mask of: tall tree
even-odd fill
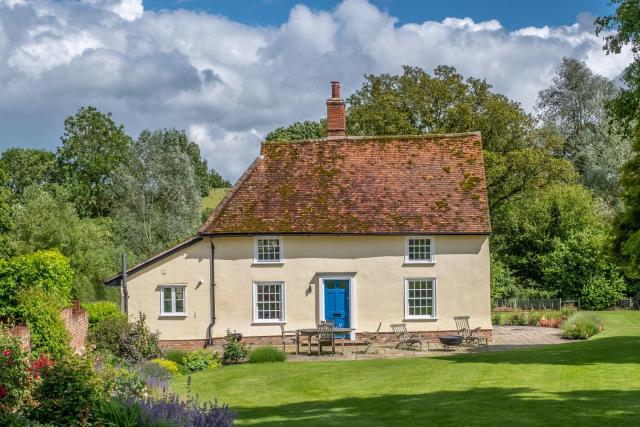
[[[41,185],[53,182],[58,174],[56,161],[54,153],[46,150],[35,149],[9,148],[3,152],[0,158],[0,163],[2,163],[7,176],[6,184],[16,195],[21,195],[25,188],[33,184]]]
[[[138,258],[142,258],[194,233],[200,222],[200,188],[192,159],[184,152],[181,140],[173,131],[144,131],[134,145],[134,154],[125,165],[121,167],[116,175],[115,188],[116,197],[114,214],[115,224],[119,238]]]
[[[6,186],[8,180],[4,170],[3,164],[0,161],[0,258],[9,256],[13,254],[13,242],[9,233],[13,228],[14,225],[11,213],[11,204],[12,196],[11,191]]]
[[[26,188],[18,203],[13,206],[12,215],[15,223],[11,236],[16,246],[16,253],[27,254],[41,250],[56,249],[69,258],[74,274],[73,285],[74,295],[84,301],[88,301],[106,297],[108,291],[101,282],[117,268],[118,253],[108,223],[103,219],[79,218],[73,205],[69,202],[66,190],[61,186],[53,185],[47,190],[34,184]]]
[[[610,104],[610,110],[614,118],[633,141],[633,156],[624,166],[621,180],[624,209],[616,218],[616,233],[614,241],[614,251],[627,268],[627,274],[640,278],[640,0],[612,0],[611,4],[618,5],[616,12],[612,15],[601,17],[596,20],[596,28],[597,34],[604,34],[605,43],[604,48],[608,54],[619,54],[624,46],[630,46],[633,53],[633,61],[625,70],[623,74],[623,80],[626,86]]]
[[[70,188],[71,196],[78,212],[84,217],[94,217],[107,216],[110,212],[114,201],[112,188],[115,171],[120,165],[124,164],[131,155],[131,138],[126,134],[122,125],[118,125],[114,122],[110,113],[104,114],[93,107],[89,106],[80,109],[75,116],[68,117],[64,123],[64,133],[61,139],[62,145],[58,150],[57,157],[60,164],[63,183]]]
[[[184,131],[180,131],[176,129],[163,130],[163,136],[167,144],[177,146],[182,152],[188,156],[192,164],[201,197],[207,196],[211,188],[228,187],[229,183],[225,180],[213,169],[209,170],[207,162],[201,155],[200,149],[198,145],[190,140]]]
[[[572,162],[580,174],[582,182],[611,204],[617,204],[619,172],[620,168],[629,156],[630,148],[629,140],[621,135],[616,126],[609,124],[607,118],[606,104],[614,98],[618,91],[613,81],[593,73],[585,63],[573,58],[563,58],[549,87],[539,92],[537,105],[543,125],[558,131],[564,138],[561,150],[558,154]]]

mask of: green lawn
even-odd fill
[[[238,412],[237,425],[286,425],[466,425],[509,424],[544,425],[640,425],[640,312],[602,312],[607,328],[604,333],[587,341],[527,350],[456,355],[433,358],[328,362],[288,363],[233,366],[192,375],[192,393],[203,399],[217,399]],[[186,378],[178,378],[173,387],[180,393],[186,393]]]
[[[201,209],[204,210],[208,208],[214,209],[218,205],[225,195],[229,190],[229,188],[214,188],[210,190],[208,195],[201,200]]]

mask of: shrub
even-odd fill
[[[99,360],[96,364],[96,370],[102,381],[105,392],[112,397],[125,399],[133,396],[142,397],[148,393],[149,385],[146,378],[142,375],[141,370],[129,369],[107,363],[101,363]]]
[[[28,386],[29,384],[26,360],[26,356],[22,350],[20,342],[18,338],[12,336],[6,328],[0,328],[0,416],[20,407],[29,394]]]
[[[159,398],[149,397],[145,399],[133,398],[103,405],[100,412],[103,423],[108,425],[131,426],[176,426],[193,427],[208,426],[223,427],[232,426],[235,415],[226,405],[220,407],[215,403],[200,404],[197,399],[182,400],[175,394],[164,394]],[[136,421],[131,423],[132,419]]]
[[[494,313],[492,316],[492,324],[495,325],[501,325],[501,317],[500,313]]]
[[[508,324],[514,326],[522,326],[527,324],[528,320],[525,314],[521,312],[516,312],[512,314],[508,320]]]
[[[222,358],[225,365],[233,364],[237,363],[246,357],[248,352],[247,346],[235,339],[234,335],[227,331],[226,342],[224,346],[223,356]]]
[[[154,358],[161,354],[157,335],[152,333],[145,324],[144,319],[140,319],[134,322],[128,322],[126,318],[118,315],[112,315],[105,318],[99,322],[89,331],[88,340],[95,347],[96,351],[107,352],[131,362],[140,362]]]
[[[626,285],[622,277],[617,274],[612,274],[611,277],[599,276],[593,277],[585,283],[581,291],[581,303],[584,308],[592,310],[604,310],[616,305],[620,300],[624,298],[624,293],[626,289]]]
[[[536,311],[532,311],[532,312],[527,313],[527,325],[534,326],[538,326],[539,322],[543,318],[543,314],[540,312]]]
[[[175,350],[170,350],[166,352],[165,357],[165,359],[170,360],[174,362],[179,365],[182,364],[182,359],[189,353],[186,351],[178,349],[173,349]]]
[[[181,373],[185,373],[194,372],[217,368],[221,365],[220,359],[218,354],[204,349],[199,350],[188,353],[184,356],[180,365],[180,369]]]
[[[144,318],[141,318],[134,322],[129,323],[128,334],[122,338],[119,355],[129,361],[139,362],[160,356],[161,352],[159,345],[158,335],[151,332],[145,323]]]
[[[599,333],[604,329],[604,324],[601,318],[596,313],[582,311],[574,313],[574,314],[562,324],[562,335],[564,338],[577,339],[586,339]]]
[[[284,362],[288,356],[284,352],[277,348],[273,346],[262,346],[254,349],[249,355],[249,363],[255,363],[278,362]]]
[[[51,368],[44,370],[41,381],[34,391],[33,398],[38,404],[32,411],[32,418],[40,422],[58,425],[86,425],[93,422],[101,401],[105,396],[103,385],[94,369],[91,359],[74,356],[59,361]]]
[[[35,288],[20,291],[17,297],[18,303],[17,309],[23,319],[30,328],[32,350],[36,353],[45,353],[57,359],[70,353],[69,343],[70,339],[69,334],[60,316],[60,307],[51,301],[51,294],[41,289]]]
[[[575,306],[571,304],[572,305],[567,305],[563,306],[560,310],[561,316],[561,318],[566,320],[567,319],[577,311],[576,307]]]
[[[94,346],[96,351],[109,353],[113,355],[120,355],[120,347],[121,337],[128,334],[129,325],[127,319],[119,316],[108,316],[97,323],[94,327],[90,329],[87,338],[88,342]]]
[[[179,370],[179,367],[177,363],[173,361],[165,359],[157,358],[156,359],[152,359],[149,363],[154,363],[166,369],[172,376],[178,374]]]
[[[142,365],[141,370],[141,374],[146,384],[153,388],[166,388],[167,384],[171,381],[173,375],[167,368],[157,363],[149,361]]]
[[[120,316],[126,319],[126,316],[120,309],[116,304],[110,301],[97,301],[95,302],[82,304],[82,306],[87,312],[89,319],[90,327],[94,326],[98,323],[104,319],[108,317],[116,317]]]
[[[71,300],[73,272],[69,263],[69,259],[63,256],[59,251],[40,251],[8,259],[0,259],[0,316],[8,316],[15,315],[18,306],[17,297],[21,291],[32,290],[39,290],[46,293],[48,302],[57,308],[67,305]]]

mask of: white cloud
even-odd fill
[[[184,10],[156,12],[144,11],[141,0],[31,0],[0,0],[0,125],[6,138],[0,144],[56,147],[64,118],[85,104],[110,112],[134,136],[144,128],[183,128],[200,145],[210,164],[233,181],[258,153],[260,140],[270,129],[296,121],[323,117],[331,79],[341,80],[345,96],[361,86],[363,73],[399,73],[403,64],[432,69],[439,64],[453,65],[464,75],[487,79],[497,90],[518,101],[531,111],[539,90],[546,87],[563,55],[583,59],[594,71],[614,79],[632,58],[628,51],[616,56],[604,56],[600,40],[593,35],[592,16],[581,14],[574,25],[555,27],[528,27],[509,32],[496,20],[476,22],[470,18],[447,18],[442,21],[414,22],[400,25],[395,17],[364,0],[345,0],[332,10],[314,10],[301,4],[292,8],[287,21],[278,27],[248,26],[217,15]]]

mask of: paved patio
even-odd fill
[[[455,347],[446,353],[440,343],[432,341],[423,347],[423,351],[415,350],[406,350],[393,348],[397,342],[380,340],[376,347],[372,347],[365,353],[366,346],[349,344],[344,346],[344,354],[340,354],[342,346],[338,344],[336,348],[337,355],[325,354],[319,356],[315,353],[318,348],[314,345],[312,349],[312,355],[308,357],[306,344],[301,345],[301,355],[295,355],[295,346],[287,346],[288,360],[292,362],[307,361],[378,359],[414,357],[429,357],[447,354],[455,354],[473,352],[496,351],[504,351],[514,349],[535,347],[573,342],[569,340],[565,340],[560,337],[560,330],[556,328],[535,327],[527,326],[495,326],[493,330],[493,338],[489,343],[488,349],[471,347]],[[325,346],[324,352],[328,351]]]

